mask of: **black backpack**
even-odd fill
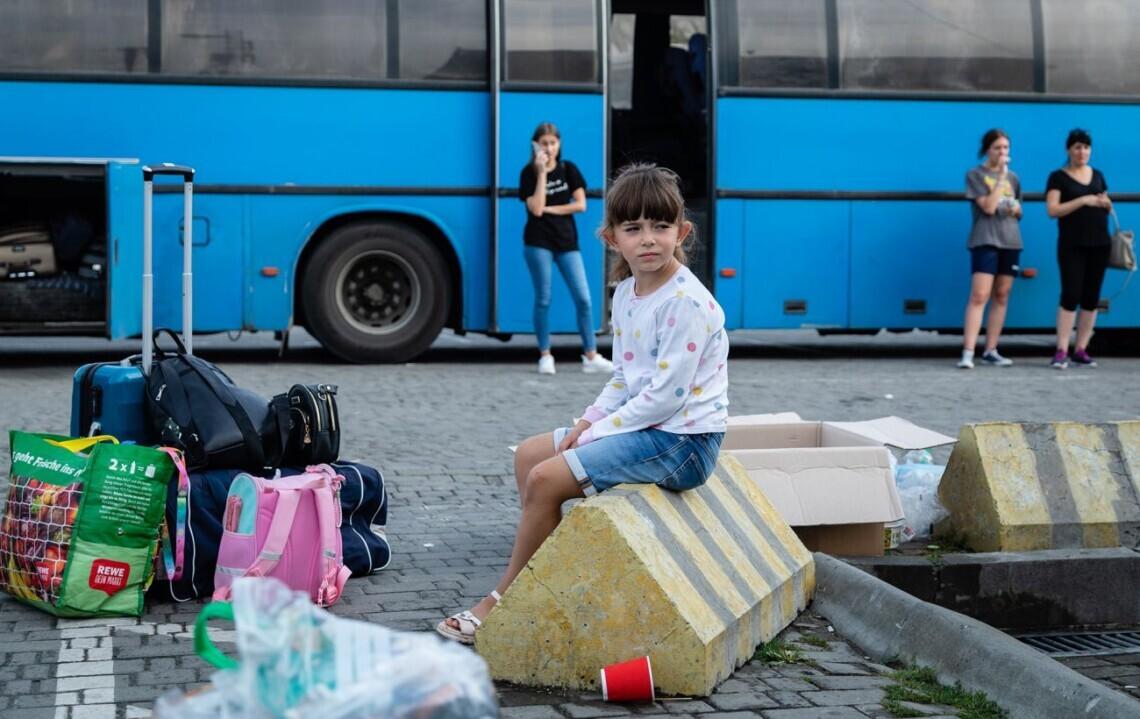
[[[339,418],[336,400],[337,386],[329,384],[294,384],[288,393],[274,398],[275,403],[284,399],[289,406],[290,429],[283,463],[302,467],[310,465],[335,462],[339,456],[340,433]]]
[[[155,340],[163,333],[169,335],[178,347],[173,353],[162,350],[155,341],[155,358],[146,382],[147,387],[146,410],[154,436],[159,443],[184,450],[188,470],[211,468],[242,469],[256,473],[271,472],[281,465],[290,427],[287,402],[283,394],[269,401],[253,392],[240,388],[220,369],[211,363],[186,353],[184,345],[172,331],[163,329],[155,332]]]

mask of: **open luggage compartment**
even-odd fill
[[[0,158],[0,334],[53,334],[106,335],[108,282],[107,227],[107,174],[105,162],[59,160],[52,158]]]

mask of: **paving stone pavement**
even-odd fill
[[[506,563],[517,515],[517,498],[507,445],[571,421],[593,398],[604,380],[579,372],[572,341],[557,341],[558,375],[537,377],[527,339],[506,344],[448,336],[417,363],[393,366],[353,366],[334,363],[303,339],[279,362],[274,344],[261,335],[232,345],[222,337],[199,341],[198,353],[223,365],[238,383],[269,396],[297,382],[333,382],[341,387],[342,457],[375,464],[384,470],[390,493],[389,533],[394,553],[390,566],[372,577],[350,581],[335,613],[404,630],[427,631],[444,615],[468,607],[491,588]],[[805,337],[803,333],[734,333],[729,383],[733,414],[795,410],[808,419],[856,420],[894,414],[954,436],[963,422],[991,420],[1060,420],[1103,421],[1135,417],[1140,400],[1136,382],[1140,358],[1108,357],[1097,370],[1048,370],[1049,337],[1014,338],[1002,346],[1016,361],[1015,367],[955,371],[956,339],[922,334],[851,339]],[[73,719],[149,716],[153,700],[168,689],[184,689],[206,682],[212,670],[193,654],[188,630],[202,604],[149,604],[142,619],[57,620],[0,596],[0,717]],[[625,715],[797,718],[889,716],[880,704],[887,668],[872,663],[808,610],[781,638],[801,650],[805,661],[792,665],[747,664],[708,698],[625,706],[603,704],[596,693],[562,693],[500,685],[504,717],[569,719]],[[134,350],[131,344],[84,340],[25,340],[0,338],[0,429],[66,432],[69,422],[71,373],[82,362],[120,357]],[[1136,683],[1140,657],[1077,662],[1070,665],[1123,691]],[[9,451],[7,433],[0,437],[0,492],[5,491]],[[826,650],[798,641],[811,632],[828,643]],[[943,463],[949,449],[934,454]],[[924,707],[934,715],[946,708]]]

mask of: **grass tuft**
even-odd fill
[[[772,640],[761,645],[754,654],[753,659],[758,659],[766,664],[794,664],[802,661],[802,655],[800,650],[779,640]]]
[[[902,706],[901,702],[911,702],[921,704],[936,704],[954,707],[960,710],[959,717],[963,719],[1008,719],[1008,713],[992,701],[982,692],[968,692],[958,682],[952,687],[940,684],[932,668],[909,667],[893,672],[890,676],[897,684],[886,687],[883,706],[896,717],[911,717],[924,716],[921,712]]]

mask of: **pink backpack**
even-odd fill
[[[235,478],[228,493],[223,521],[223,532],[215,575],[214,600],[229,600],[233,579],[246,576],[269,576],[277,578],[293,589],[307,592],[318,606],[330,606],[337,601],[351,572],[343,563],[340,530],[340,504],[336,495],[343,478],[327,465],[309,466],[304,474],[268,480],[243,473]]]

